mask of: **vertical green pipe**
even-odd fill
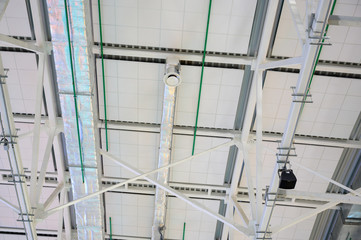
[[[80,136],[79,121],[78,109],[76,90],[74,73],[73,60],[72,50],[70,37],[69,22],[68,9],[67,0],[64,0],[65,13],[66,17],[67,36],[68,40],[68,46],[70,58],[71,72],[72,79],[73,95],[75,108],[76,118],[77,131],[78,139],[79,150],[81,167],[82,177],[82,181],[84,184],[84,171],[83,160],[81,144]]]
[[[109,222],[110,232],[109,237],[110,235],[110,240],[112,240],[112,230],[111,217],[109,217]]]
[[[104,105],[105,126],[105,130],[106,146],[106,151],[108,151],[108,135],[107,120],[107,116],[106,92],[105,78],[104,71],[104,65],[103,46],[102,32],[101,13],[101,7],[100,0],[98,0],[98,5],[99,21],[100,39],[101,60],[102,66],[102,75],[103,87]]]
[[[182,240],[186,239],[185,238],[185,234],[186,222],[184,222],[183,229],[183,236]]]
[[[209,3],[208,15],[207,22],[205,39],[203,52],[202,63],[201,75],[200,79],[200,83],[197,108],[196,116],[195,127],[194,131],[193,138],[192,155],[194,155],[195,145],[196,135],[198,124],[199,111],[201,94],[204,71],[204,68],[206,52],[207,42],[208,38],[208,34],[210,18],[211,10],[212,0],[210,0]]]

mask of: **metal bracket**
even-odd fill
[[[298,103],[313,103],[312,96],[312,94],[304,93],[298,93],[296,92],[296,88],[295,86],[291,86],[292,91],[293,89],[293,94],[290,95],[293,97],[293,102]],[[308,100],[308,98],[311,98],[311,100]],[[302,99],[299,98],[302,97]]]

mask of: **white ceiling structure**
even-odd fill
[[[0,239],[134,239],[202,240],[263,239],[288,240],[327,239],[343,236],[336,223],[336,213],[361,203],[360,183],[361,143],[361,0],[149,0],[5,0],[0,2],[0,111],[1,115],[0,180]],[[163,79],[171,56],[179,60],[181,84],[176,87],[165,85]],[[280,190],[278,171],[285,165],[292,169],[298,180],[294,190]],[[361,225],[359,221],[347,236],[355,240]],[[170,138],[169,158],[164,153],[164,136]],[[175,88],[175,105],[168,104],[168,94]],[[165,203],[157,201],[161,191],[166,192]]]

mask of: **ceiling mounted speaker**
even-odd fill
[[[297,181],[297,179],[292,170],[290,169],[282,169],[281,172],[280,179],[279,188],[284,189],[294,189]]]

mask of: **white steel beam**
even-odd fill
[[[20,212],[19,208],[8,201],[1,197],[0,198],[0,202],[1,202],[13,210],[18,214],[20,213]]]
[[[42,53],[39,57],[39,62],[37,72],[37,80],[36,99],[34,112],[35,112],[34,126],[33,130],[32,149],[31,173],[30,195],[32,207],[37,207],[36,196],[36,185],[38,168],[39,156],[40,131],[41,117],[41,112],[43,101],[43,83],[44,75],[45,57]]]
[[[306,200],[323,201],[337,201],[341,203],[352,204],[361,205],[361,197],[353,196],[351,195],[353,194],[343,194],[325,193],[321,193],[309,192],[292,190],[288,190],[280,189],[279,192],[278,196],[281,197],[285,197],[294,199],[298,199],[294,201],[296,201],[302,199]]]
[[[180,192],[173,189],[167,185],[163,183],[158,180],[153,180],[153,179],[149,177],[145,177],[143,178],[152,183],[158,187],[184,201],[195,208],[205,213],[228,226],[241,233],[247,236],[251,233],[250,232],[247,228],[241,226],[237,226],[233,221],[226,218],[203,205],[197,202],[192,200],[184,194]],[[131,166],[125,162],[106,152],[101,150],[101,154],[106,157],[135,174],[140,175],[145,174],[141,171]],[[154,239],[158,240],[158,238]]]
[[[7,6],[9,2],[9,0],[2,0],[4,1],[0,1],[0,20],[1,20],[6,10]]]
[[[46,53],[46,51],[44,51],[44,49],[36,45],[32,42],[28,42],[21,40],[16,39],[12,37],[10,37],[4,34],[0,34],[0,42],[6,43],[16,47],[19,47],[27,50],[32,51],[36,53]]]
[[[312,45],[312,39],[307,39],[307,42],[304,48],[303,55],[305,60],[302,66],[296,88],[296,93],[306,94],[308,89],[309,80],[311,77],[316,61],[316,57],[319,50],[319,45]],[[302,105],[300,102],[292,102],[286,127],[280,145],[281,148],[286,149],[292,147],[294,135]],[[319,35],[322,37],[331,8],[332,0],[320,0],[313,24],[309,34],[312,35]],[[269,220],[272,214],[273,207],[266,203],[264,209],[262,218],[259,227],[257,237],[263,237],[267,234]],[[268,192],[277,192],[279,181],[278,170],[284,164],[278,164],[276,163],[274,168],[273,175]],[[275,200],[276,195],[268,195],[268,201],[272,201]],[[287,154],[288,150],[281,150],[281,154]],[[280,160],[288,161],[286,157],[281,157]]]
[[[243,223],[247,226],[249,225],[249,220],[246,214],[243,209],[239,204],[237,201],[237,197],[236,196],[232,196],[231,198],[236,211],[240,216]]]
[[[336,181],[321,174],[300,164],[295,161],[293,161],[292,164],[301,168],[317,176],[318,177],[323,179],[346,190],[355,195],[361,197],[361,193],[359,193],[356,191]]]
[[[5,80],[5,75],[4,71],[1,56],[0,59],[0,74],[1,78],[0,91],[0,101],[1,123],[2,132],[8,142],[9,143],[2,143],[7,145],[6,150],[13,177],[15,190],[19,204],[20,216],[21,220],[23,220],[24,228],[28,238],[33,240],[37,239],[36,229],[33,221],[31,205],[28,193],[26,184],[24,180],[24,172],[23,168],[20,154],[19,147],[15,142],[16,131],[13,117],[12,116],[12,110],[8,91],[7,86]]]
[[[118,56],[135,57],[143,58],[145,57],[152,58],[165,59],[169,56],[176,55],[180,60],[189,61],[196,61],[201,62],[202,58],[202,54],[191,53],[187,53],[171,52],[151,50],[137,49],[132,48],[128,49],[116,47],[107,47],[107,46],[103,48],[104,51],[104,55]],[[255,58],[253,57],[225,55],[214,55],[208,54],[206,63],[222,63],[229,64],[250,65],[254,62]],[[329,63],[319,63],[316,68],[316,71],[321,71],[341,73],[357,74],[361,74],[361,69],[359,66],[345,65]],[[93,46],[93,53],[100,54],[100,46]],[[290,65],[285,65],[284,68],[300,69],[300,66]],[[265,62],[270,62],[279,61],[278,59],[270,58],[265,58]]]
[[[290,58],[285,59],[276,61],[269,61],[260,65],[259,68],[261,70],[271,69],[275,68],[284,67],[288,67],[297,65],[301,65],[303,62],[303,58],[301,55],[300,57],[296,57]]]
[[[361,27],[361,17],[345,16],[336,15],[332,15],[329,17],[328,24],[333,25],[344,26],[357,27]]]
[[[294,219],[290,222],[289,223],[276,226],[271,229],[272,230],[272,234],[274,234],[293,226],[305,220],[318,214],[339,204],[340,203],[342,202],[338,201],[333,201],[309,211],[306,213]],[[361,188],[357,189],[356,191],[359,193],[361,193]],[[346,195],[348,196],[352,195],[350,193]]]
[[[227,142],[210,149],[194,155],[183,159],[178,161],[153,170],[127,180],[109,187],[93,193],[91,193],[85,196],[72,201],[66,204],[56,207],[45,212],[43,215],[50,215],[66,207],[71,206],[75,204],[83,201],[106,192],[117,188],[132,182],[139,179],[143,178],[151,174],[156,173],[159,171],[178,165],[209,153],[210,152],[226,147],[228,147],[234,144],[234,140]],[[103,149],[99,151],[103,152]]]
[[[47,209],[53,202],[61,191],[64,189],[64,182],[60,182],[58,185],[53,191],[44,203],[43,205],[43,209]]]
[[[258,54],[257,58],[255,60],[252,65],[254,68],[254,73],[245,115],[245,119],[242,128],[241,139],[244,150],[246,149],[248,140],[255,107],[256,103],[256,92],[258,79],[262,74],[263,70],[259,68],[261,64],[265,61],[270,41],[274,21],[278,4],[278,0],[270,0],[268,3],[268,7],[262,32]],[[257,217],[251,173],[248,161],[247,151],[243,151],[242,155],[240,150],[238,152],[238,156],[236,160],[233,172],[232,179],[229,196],[229,202],[231,202],[232,195],[234,195],[235,191],[238,187],[238,181],[241,175],[242,165],[243,160],[244,162],[245,172],[247,179],[248,190],[250,190],[249,194],[251,206],[252,213],[252,217],[250,224],[256,232]],[[223,228],[223,240],[227,236],[228,228]],[[260,206],[260,202],[256,205]],[[261,133],[259,132],[259,138]],[[259,123],[259,127],[261,126]],[[241,156],[245,154],[245,156]]]
[[[44,78],[44,92],[46,101],[46,105],[48,114],[47,124],[49,125],[50,129],[55,128],[58,130],[58,122],[62,122],[62,120],[59,121],[58,117],[58,113],[55,92],[55,90],[51,65],[51,58],[49,55],[45,55]],[[37,0],[30,0],[31,6],[31,10],[34,23],[34,29],[36,40],[37,45],[42,47],[48,45],[50,45],[47,41],[47,33],[45,23],[44,9],[41,8],[47,6],[42,6],[41,2]],[[54,135],[53,148],[55,155],[55,160],[57,167],[57,176],[58,182],[66,182],[64,175],[64,159],[62,143],[61,136],[58,134]],[[71,239],[71,233],[70,212],[68,208],[64,210],[64,222],[66,237],[66,239]],[[68,195],[69,194],[65,194],[64,202],[69,202]],[[43,122],[43,118],[41,121]]]

